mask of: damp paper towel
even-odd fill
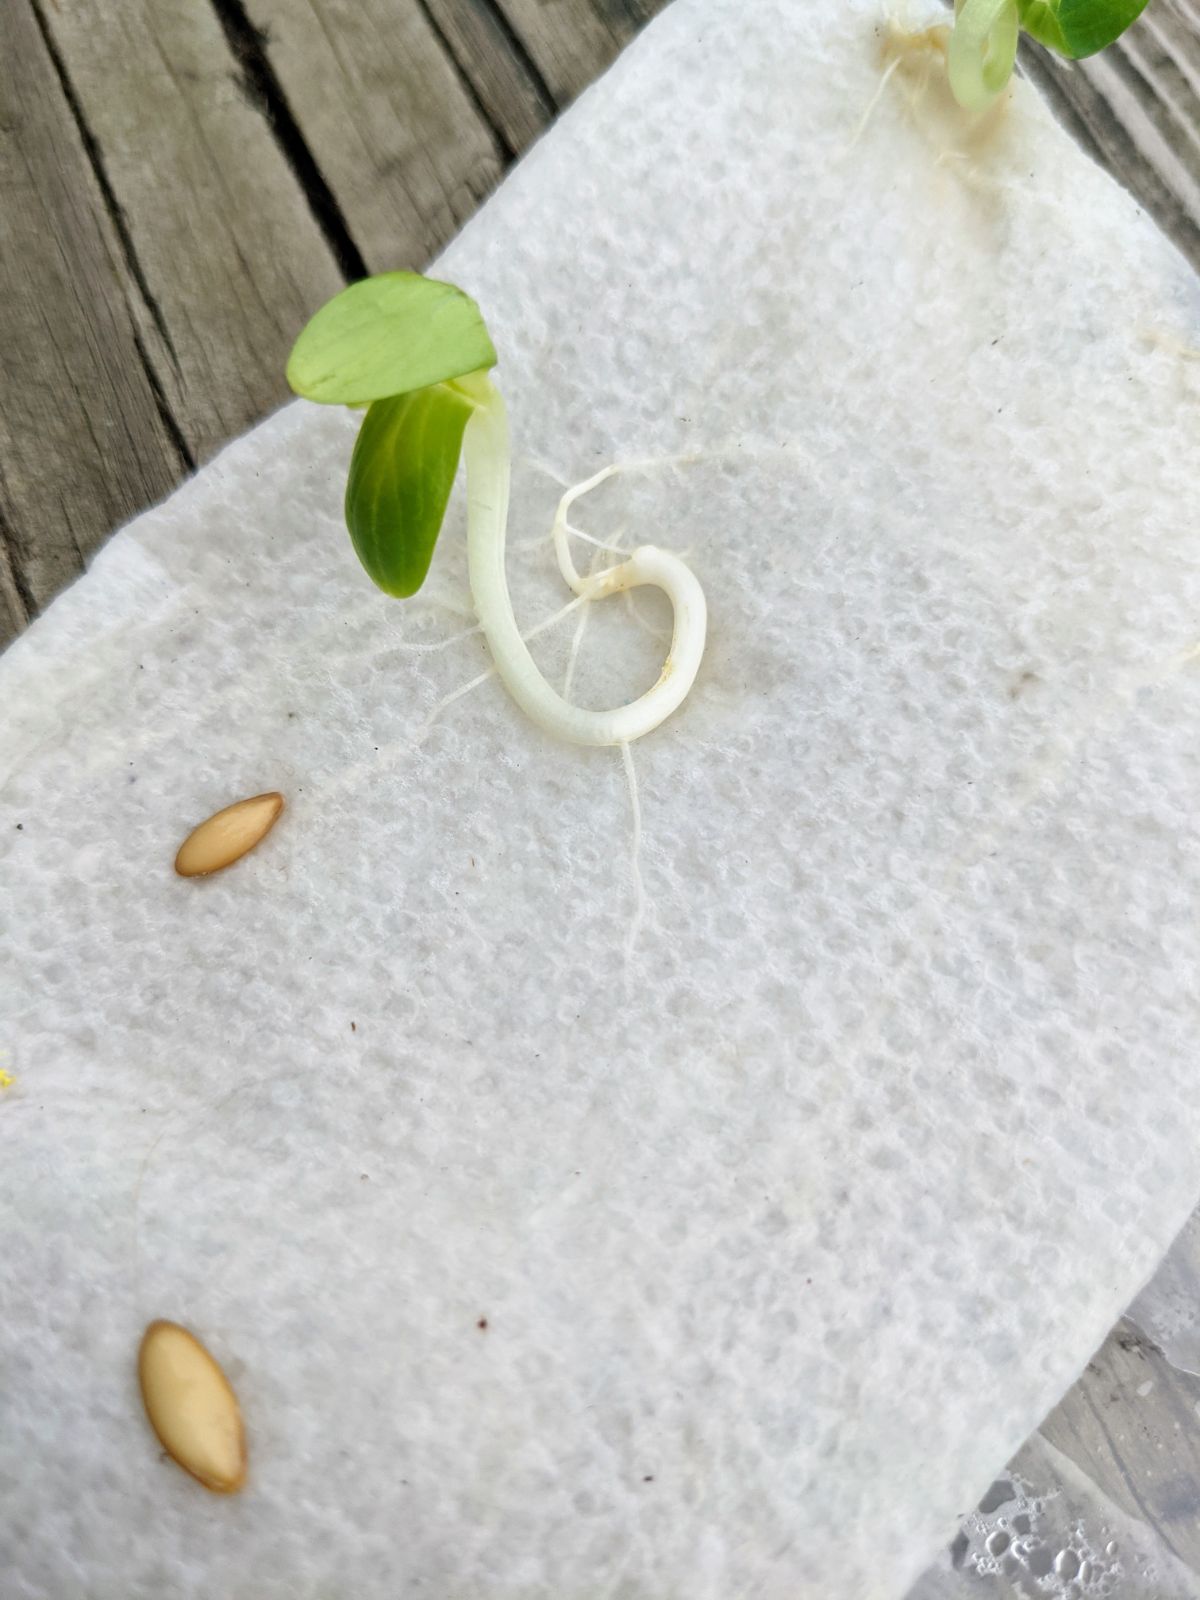
[[[1130,201],[1080,155],[1028,87],[973,130],[952,114],[918,54],[893,75],[857,137],[887,56],[879,0],[679,0],[542,143],[437,265],[486,308],[519,451],[509,567],[520,617],[531,626],[564,602],[546,533],[560,488],[613,460],[688,456],[616,478],[575,509],[592,534],[684,548],[710,596],[711,641],[685,709],[635,750],[646,910],[639,921],[630,796],[619,753],[558,745],[525,721],[493,678],[429,717],[488,661],[469,624],[461,502],[457,500],[425,594],[405,604],[374,592],[351,554],[339,507],[355,419],[298,402],[266,422],[118,537],[1,666],[4,894],[2,1138],[0,1590],[8,1600],[444,1598],[897,1597],[1098,1344],[1200,1194],[1196,989],[1200,884],[1200,590],[1195,279]],[[147,1320],[177,1318],[203,1336],[240,1393],[252,1458],[245,1494],[220,1501],[162,1460],[139,1406],[133,1356]],[[667,615],[643,595],[593,606],[575,677],[579,699],[612,704],[657,676]],[[187,827],[230,800],[276,787],[286,813],[258,852],[211,882],[177,880],[171,858]],[[536,643],[551,676],[565,673],[575,618]]]

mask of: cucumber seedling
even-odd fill
[[[489,374],[498,359],[477,305],[458,288],[417,274],[393,271],[356,282],[331,299],[308,323],[293,348],[286,373],[294,392],[317,402],[367,408],[351,460],[345,499],[346,522],[358,557],[372,580],[389,595],[411,597],[425,581],[461,457],[466,461],[468,570],[473,605],[497,672],[515,702],[545,732],[576,744],[625,746],[653,730],[683,703],[696,677],[705,646],[707,615],[702,587],[681,557],[652,545],[640,545],[626,558],[595,573],[581,575],[572,560],[567,514],[572,503],[617,469],[609,468],[568,491],[560,502],[552,531],[560,573],[579,601],[597,600],[648,585],[662,589],[672,604],[674,620],[669,651],[657,682],[632,702],[603,712],[575,706],[549,684],[531,655],[514,615],[505,568],[510,482],[510,443],[506,407]]]
[[[1019,35],[1022,30],[1051,50],[1069,59],[1083,59],[1113,43],[1139,16],[1148,0],[956,0],[954,26],[948,49],[949,84],[956,99],[967,110],[981,110],[991,103],[1006,87],[1014,67]]]

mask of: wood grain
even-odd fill
[[[162,415],[133,309],[139,294],[125,264],[116,226],[94,175],[33,11],[19,3],[6,12],[0,69],[0,355],[5,379],[0,411],[0,644],[4,643],[81,570],[85,559],[114,526],[168,492],[186,464]]]
[[[1164,1545],[1190,1570],[1200,1575],[1200,1214],[1189,1219],[1154,1276],[1075,1385],[1043,1425],[1042,1435],[1070,1456],[1116,1504],[1156,1529]]]
[[[418,0],[438,31],[445,49],[455,62],[508,156],[519,155],[550,122],[560,107],[522,38],[516,33],[494,0]]]
[[[1116,1506],[1156,1530],[1164,1546],[1190,1570],[1200,1575],[1200,1420],[1195,1409],[1200,1402],[1200,1377],[1177,1370],[1133,1322],[1123,1318],[1081,1377],[1042,1425],[1041,1435],[1074,1461]]]
[[[666,0],[496,0],[506,19],[525,46],[559,108],[571,101],[602,72],[651,16],[661,9]]]
[[[495,132],[423,6],[386,0],[247,0],[247,14],[258,31],[259,44],[290,106],[299,134],[316,157],[368,271],[422,267],[472,214],[500,178],[509,152]]]
[[[283,370],[294,333],[314,307],[344,282],[334,245],[318,223],[299,182],[235,58],[214,8],[191,0],[46,0],[44,19],[126,225],[144,290],[140,331],[175,421],[195,460],[204,459],[285,397]],[[41,0],[11,0],[18,7]]]
[[[1022,66],[1077,138],[1142,204],[1200,271],[1200,3],[1196,0],[1153,0],[1138,22],[1108,50],[1088,61],[1069,63],[1028,42],[1021,47]]]

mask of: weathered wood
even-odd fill
[[[1065,1457],[1083,1476],[1081,1482],[1065,1481],[1069,1510],[1052,1512],[1048,1524],[1060,1535],[1066,1531],[1067,1517],[1082,1514],[1081,1533],[1097,1549],[1112,1535],[1112,1512],[1124,1513],[1158,1549],[1161,1571],[1147,1573],[1118,1540],[1125,1576],[1119,1600],[1158,1600],[1159,1593],[1179,1594],[1178,1580],[1185,1571],[1200,1576],[1200,1215],[1190,1218],[1155,1275],[1073,1386],[1015,1458],[1010,1471],[1040,1493],[1056,1489],[1053,1463]],[[965,1600],[976,1592],[980,1577],[966,1557],[970,1540],[961,1534],[945,1557],[918,1582],[908,1600]],[[1033,1594],[1037,1576],[1024,1556],[1006,1595]],[[1012,1487],[1001,1481],[985,1498],[982,1510],[996,1510],[995,1489]],[[1042,1440],[1058,1454],[1047,1458]]]
[[[1200,1389],[1200,1378],[1174,1368],[1130,1320],[1122,1320],[1078,1381],[1042,1425],[1041,1434],[1086,1472],[1110,1500],[1155,1530],[1165,1547],[1184,1565],[1200,1575]]]
[[[131,307],[138,294],[123,261],[120,243],[33,12],[21,2],[6,9],[0,65],[0,357],[5,372],[0,417],[0,645],[82,570],[84,559],[116,524],[167,493],[185,465],[160,410]]]
[[[178,428],[200,461],[286,396],[283,372],[291,342],[307,315],[344,282],[337,255],[339,240],[319,224],[302,185],[251,92],[213,8],[187,0],[48,0],[42,14],[124,220],[145,294],[139,310],[142,337]],[[11,0],[18,7],[43,0]]]
[[[1200,9],[1195,0],[1153,0],[1138,22],[1109,49],[1088,61],[1069,63],[1035,46],[1022,47],[1022,63],[1068,127],[1139,201],[1200,270]]]
[[[305,144],[312,150],[369,271],[423,267],[471,214],[500,178],[509,149],[497,137],[422,4],[395,5],[395,0],[247,0],[247,15],[256,28],[258,57],[274,74]]]
[[[552,92],[524,44],[493,0],[417,0],[438,30],[444,45],[462,74],[508,156],[517,155],[550,123],[558,107]]]
[[[650,17],[660,10],[667,0],[494,0],[524,46],[560,108],[573,99],[603,71]]]

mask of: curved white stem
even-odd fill
[[[510,478],[510,445],[506,412],[501,395],[485,374],[477,373],[455,381],[476,405],[463,436],[468,480],[468,559],[472,597],[499,676],[518,705],[546,732],[571,742],[588,745],[622,745],[648,734],[681,705],[695,680],[705,645],[707,618],[705,596],[694,575],[680,558],[649,544],[638,548],[627,559],[590,577],[579,574],[570,555],[566,517],[571,503],[617,469],[610,468],[566,492],[553,525],[556,550],[562,576],[580,599],[595,600],[646,584],[661,588],[673,605],[674,623],[670,649],[656,685],[629,704],[607,711],[591,711],[570,703],[551,686],[534,662],[514,616],[505,570],[505,548]]]

